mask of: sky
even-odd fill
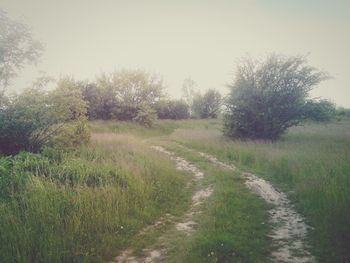
[[[45,50],[40,62],[35,66],[26,67],[13,82],[12,89],[27,87],[43,71],[56,78],[69,75],[81,80],[94,80],[99,74],[123,68],[136,68],[162,75],[170,95],[174,97],[180,97],[183,80],[190,77],[197,83],[197,87],[203,91],[209,88],[215,88],[226,94],[228,90],[227,85],[233,82],[235,67],[241,58],[248,55],[261,58],[272,52],[285,55],[308,55],[309,64],[329,73],[333,78],[322,83],[311,92],[311,97],[320,97],[328,99],[340,106],[350,107],[350,0],[178,0],[174,1],[166,0],[0,0],[0,8],[4,9],[11,18],[19,19],[30,26],[35,37],[44,44]]]

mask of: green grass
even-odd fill
[[[206,173],[201,188],[205,188],[209,185],[212,185],[214,190],[212,195],[207,202],[203,203],[202,213],[195,215],[195,221],[199,223],[195,231],[190,237],[175,231],[169,235],[170,247],[174,248],[169,254],[168,262],[201,263],[208,262],[270,262],[271,241],[268,237],[270,227],[268,224],[268,206],[264,201],[253,194],[245,187],[243,179],[235,172],[223,170],[195,154],[187,151],[174,145],[162,142],[165,146],[196,165],[200,169]]]
[[[269,227],[266,223],[266,204],[247,190],[239,177],[211,165],[201,158],[176,146],[171,141],[212,154],[224,161],[233,163],[243,170],[250,170],[268,179],[285,192],[314,229],[310,231],[309,240],[318,262],[350,262],[350,120],[345,120],[324,125],[309,123],[304,126],[292,128],[281,140],[275,143],[260,141],[233,141],[222,136],[220,120],[185,120],[181,121],[157,121],[153,127],[148,129],[133,123],[124,122],[100,121],[90,123],[93,133],[91,144],[77,149],[73,152],[63,153],[48,149],[39,155],[24,153],[12,158],[0,158],[0,262],[102,262],[117,254],[121,249],[131,246],[141,253],[142,248],[154,243],[159,235],[169,232],[169,241],[174,249],[170,253],[170,262],[243,262],[267,262],[271,248],[266,237]],[[166,213],[171,212],[179,218],[189,206],[191,190],[184,186],[191,177],[176,170],[169,158],[150,149],[149,144],[162,144],[193,162],[206,172],[208,180],[203,183],[214,185],[214,192],[200,215],[198,228],[194,235],[187,238],[170,230],[170,224],[141,237],[136,235],[143,227],[151,224]]]
[[[225,138],[219,130],[210,128],[206,130],[200,129],[189,129],[185,128],[179,129],[171,136],[174,141],[212,154],[222,160],[234,163],[244,169],[253,171],[265,177],[286,191],[301,213],[306,216],[307,222],[315,228],[310,234],[310,241],[313,246],[313,252],[317,257],[319,262],[350,262],[350,256],[350,142],[350,120],[345,120],[325,125],[308,123],[304,126],[292,128],[281,140],[275,143],[271,143],[260,141],[233,141]]]
[[[135,122],[119,121],[93,121],[89,123],[89,125],[92,131],[98,133],[108,133],[110,132],[118,134],[130,134],[134,135],[138,137],[145,138],[170,135],[175,129],[180,128],[195,128],[208,129],[221,128],[221,123],[214,119],[212,120],[204,120],[190,119],[188,120],[157,120],[154,125],[150,128],[145,127]]]
[[[117,254],[122,248],[138,242],[136,235],[142,227],[152,223],[163,214],[169,212],[180,214],[186,209],[189,199],[189,194],[184,187],[188,176],[175,170],[174,164],[165,157],[151,150],[138,139],[133,136],[109,134],[94,134],[91,145],[77,150],[71,153],[60,153],[50,150],[38,155],[23,153],[13,158],[1,159],[0,193],[0,248],[1,262],[101,262]]]

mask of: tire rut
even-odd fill
[[[242,175],[245,180],[245,184],[249,190],[258,195],[268,203],[273,205],[273,209],[269,210],[270,222],[274,227],[270,236],[277,248],[272,252],[271,257],[274,262],[295,263],[307,263],[315,262],[315,259],[308,250],[307,246],[305,242],[307,232],[310,227],[306,225],[301,215],[296,212],[293,208],[285,193],[281,192],[276,189],[267,181],[251,173],[243,172]],[[227,170],[235,171],[238,169],[234,166],[220,161],[213,156],[206,153],[196,151],[192,149],[179,145],[183,148],[196,153],[216,165]]]
[[[197,224],[194,220],[194,215],[202,212],[201,211],[200,206],[204,201],[210,197],[213,192],[212,185],[198,190],[192,195],[192,201],[189,209],[182,218],[182,220],[178,222],[171,220],[172,216],[168,214],[160,219],[153,225],[146,227],[138,233],[144,235],[152,229],[156,228],[161,225],[170,220],[174,225],[176,230],[184,233],[188,236],[194,232]],[[143,257],[137,257],[133,255],[133,250],[129,248],[125,250],[111,261],[108,263],[143,263],[162,262],[166,262],[166,255],[169,248],[165,246],[164,237],[160,236],[157,242],[162,244],[161,248],[153,249],[155,248],[147,248],[142,251],[147,255]],[[183,158],[177,156],[173,153],[164,149],[162,146],[152,146],[153,149],[163,154],[169,155],[167,156],[176,163],[176,169],[191,173],[194,177],[190,183],[197,183],[204,178],[204,173],[194,165]]]

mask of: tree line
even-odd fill
[[[122,120],[133,120],[150,127],[155,119],[173,119],[177,120],[191,118],[216,118],[220,109],[221,103],[221,96],[219,92],[213,89],[207,90],[203,95],[197,91],[183,94],[183,98],[178,100],[170,99],[166,94],[162,78],[157,75],[148,73],[139,69],[133,70],[122,69],[108,74],[103,74],[96,78],[96,81],[88,83],[78,82],[84,99],[88,106],[87,115],[90,120],[100,119],[107,120],[111,119]]]
[[[337,110],[334,104],[326,100],[317,100],[309,98],[309,92],[321,82],[329,78],[328,74],[308,65],[306,57],[300,56],[289,57],[273,54],[261,61],[245,58],[237,67],[233,82],[229,85],[230,93],[225,99],[216,89],[209,89],[201,94],[194,81],[190,79],[184,81],[182,89],[183,95],[181,99],[175,100],[166,95],[165,86],[161,77],[141,70],[124,69],[102,74],[92,82],[77,81],[70,77],[60,79],[53,90],[46,87],[51,78],[40,78],[29,88],[18,94],[9,94],[6,90],[13,79],[24,65],[37,62],[43,50],[42,45],[33,38],[29,28],[22,23],[9,18],[5,12],[0,9],[0,154],[15,154],[22,150],[37,152],[43,147],[53,145],[57,147],[68,148],[87,142],[89,138],[87,120],[110,120],[133,121],[149,127],[158,119],[217,118],[222,111],[224,122],[224,133],[231,138],[241,138],[275,140],[282,136],[288,128],[309,119],[317,121],[328,121],[336,115]],[[339,115],[348,116],[348,109],[339,109]]]

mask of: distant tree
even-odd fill
[[[202,95],[199,93],[194,97],[192,110],[197,117],[202,118],[217,118],[219,112],[222,104],[222,99],[221,95],[217,90],[213,89],[209,89]]]
[[[17,76],[18,72],[25,64],[36,63],[43,50],[42,45],[37,41],[33,39],[32,34],[28,26],[18,21],[13,20],[7,16],[6,12],[0,9],[0,104],[6,88],[9,84],[11,79]]]
[[[156,111],[147,104],[142,104],[144,105],[139,105],[135,117],[133,117],[133,121],[134,121],[144,126],[148,127],[152,127],[157,118]]]
[[[350,110],[349,108],[339,107],[336,109],[336,113],[338,117],[343,117],[350,118]]]
[[[314,100],[307,100],[303,110],[304,116],[304,118],[318,122],[327,122],[335,118],[337,113],[336,107],[334,104],[327,100],[322,100],[318,101]]]
[[[267,139],[274,140],[278,138],[290,127],[298,124],[305,117],[304,112],[306,101],[309,91],[322,81],[329,77],[327,74],[307,65],[307,61],[305,57],[299,56],[288,57],[272,54],[264,61],[258,62],[248,58],[243,59],[237,69],[235,82],[230,86],[231,92],[226,103],[227,109],[225,116],[224,127],[225,133],[230,137]]]
[[[157,102],[155,106],[156,112],[159,119],[176,119],[176,120],[189,118],[189,107],[187,103],[185,101],[181,100],[162,100],[158,102]]]
[[[24,90],[21,94],[10,97],[4,107],[0,108],[0,152],[4,154],[15,154],[22,150],[37,152],[45,145],[66,146],[71,146],[85,142],[89,139],[89,135],[85,121],[86,105],[79,90],[72,79],[67,78],[59,81],[56,89],[50,92],[39,87],[35,87]]]
[[[101,89],[106,89],[112,92],[111,98],[115,99],[116,104],[113,110],[113,114],[117,119],[126,120],[130,120],[134,118],[141,107],[147,105],[152,108],[154,107],[155,103],[164,97],[164,87],[162,78],[156,75],[152,75],[140,70],[119,70],[121,71],[116,71],[110,74],[102,74],[97,80],[97,86]]]
[[[190,78],[186,78],[183,83],[182,88],[182,99],[188,106],[190,115],[194,114],[193,113],[192,111],[194,99],[197,95],[199,92],[196,85],[195,81]]]
[[[114,116],[114,111],[117,105],[117,99],[113,87],[109,85],[105,85],[98,82],[99,83],[80,83],[81,91],[82,89],[82,94],[84,99],[87,103],[88,108],[87,115],[90,120],[97,119],[104,119],[102,120],[112,119]]]

